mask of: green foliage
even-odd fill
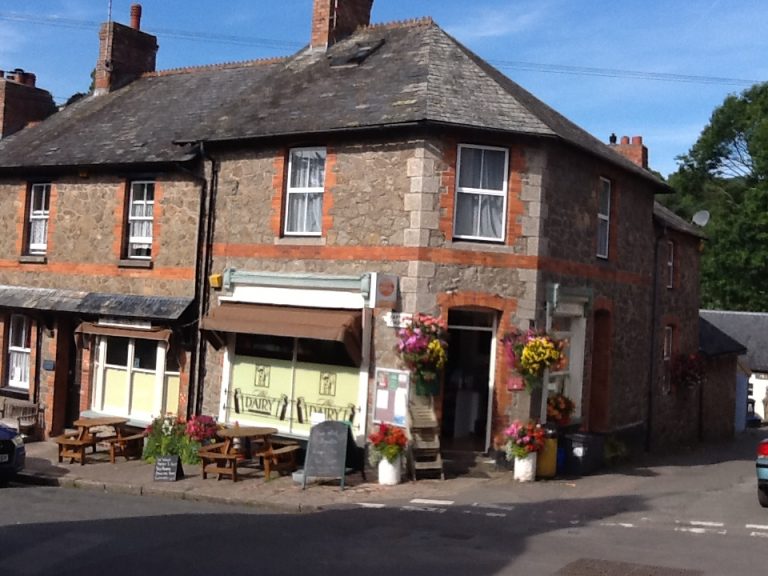
[[[194,440],[186,434],[185,423],[173,417],[161,417],[155,419],[147,429],[147,437],[143,454],[143,459],[149,462],[155,462],[159,456],[178,456],[184,464],[199,464],[198,450],[201,446],[200,442]]]
[[[705,308],[758,311],[768,311],[768,299],[763,285],[768,269],[768,149],[768,83],[756,85],[739,95],[729,96],[713,113],[709,123],[689,152],[680,158],[680,169],[670,177],[670,184],[678,193],[659,198],[661,202],[688,220],[697,210],[706,209],[711,213],[710,223],[704,231],[707,237],[701,260],[701,305]]]

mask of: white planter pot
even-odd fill
[[[382,485],[396,485],[400,483],[401,479],[401,456],[398,456],[391,464],[386,458],[382,458],[378,465],[378,482]]]
[[[522,458],[515,457],[514,466],[514,479],[523,482],[530,482],[535,481],[537,461],[537,452],[530,452],[526,457]]]

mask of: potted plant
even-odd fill
[[[400,483],[402,466],[402,456],[408,441],[405,432],[402,428],[385,423],[381,423],[378,427],[368,438],[371,444],[369,455],[371,465],[377,467],[379,484],[394,485]]]
[[[565,426],[569,424],[571,416],[575,408],[575,402],[563,393],[557,393],[547,397],[547,421],[553,422],[559,426]]]
[[[544,429],[538,422],[530,421],[526,424],[516,420],[505,432],[507,439],[507,458],[514,461],[514,479],[523,482],[535,480],[535,476],[537,460],[537,453],[544,447],[545,435]]]
[[[511,374],[509,389],[513,390],[520,389],[516,384],[521,378],[525,389],[529,392],[541,386],[545,370],[560,362],[563,358],[563,342],[556,340],[544,332],[537,332],[531,329],[524,333],[514,330],[503,335],[502,344],[505,358]]]
[[[419,395],[436,395],[439,391],[438,371],[444,366],[447,360],[447,326],[442,319],[425,314],[416,313],[412,318],[409,324],[398,331],[398,342],[395,350],[411,373],[415,384],[415,392]]]

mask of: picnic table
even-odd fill
[[[95,454],[97,442],[106,442],[115,443],[124,437],[121,427],[130,420],[124,417],[103,416],[105,417],[81,417],[72,423],[78,430],[73,434],[66,434],[58,436],[55,440],[58,445],[58,461],[62,462],[64,458],[69,458],[71,463],[78,462],[83,466],[86,461],[86,448],[90,446]],[[105,428],[110,427],[115,431],[106,435],[100,435],[96,432],[96,428]],[[110,449],[112,462],[114,462],[114,452]]]
[[[238,462],[250,459],[259,459],[264,469],[266,479],[269,480],[272,470],[276,468],[295,466],[294,454],[299,448],[298,444],[276,445],[272,437],[279,431],[273,427],[242,426],[236,425],[219,430],[217,434],[224,441],[202,447],[199,452],[202,464],[202,475],[205,480],[208,474],[216,474],[218,479],[224,476],[229,477],[234,481],[238,480],[237,470]]]

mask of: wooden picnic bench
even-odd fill
[[[217,481],[223,476],[230,476],[235,483],[238,479],[237,474],[237,462],[242,459],[242,455],[228,450],[230,442],[221,442],[201,447],[198,451],[198,455],[201,460],[202,468],[202,475],[203,479],[207,479],[207,474],[217,474]]]
[[[297,469],[296,454],[301,448],[298,443],[291,441],[283,441],[273,440],[262,450],[254,453],[254,456],[260,458],[264,469],[265,478],[268,482],[271,478],[272,469],[281,473],[291,473]]]
[[[144,445],[144,440],[146,436],[146,431],[126,435],[120,426],[116,428],[116,436],[107,440],[109,444],[110,454],[110,462],[114,464],[117,456],[123,456],[127,460],[133,457],[139,458],[142,456]]]
[[[83,466],[86,460],[85,451],[88,446],[95,446],[95,441],[94,437],[79,438],[75,436],[62,435],[55,438],[58,448],[58,462],[62,463],[64,458],[70,458],[70,463],[78,462]]]

